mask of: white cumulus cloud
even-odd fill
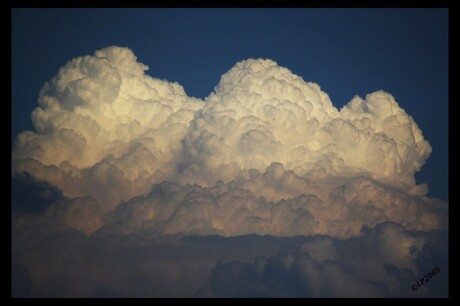
[[[31,114],[36,131],[26,131],[18,135],[13,151],[13,176],[24,172],[59,189],[71,204],[49,208],[48,213],[67,225],[87,234],[110,229],[127,234],[148,228],[164,234],[217,234],[228,236],[255,234],[286,236],[326,234],[335,237],[349,237],[358,235],[363,227],[372,227],[387,221],[394,222],[409,230],[430,230],[446,228],[446,204],[426,197],[427,185],[417,185],[414,177],[430,154],[431,148],[414,121],[398,104],[390,94],[380,91],[367,95],[365,99],[356,97],[340,110],[334,107],[329,98],[317,84],[308,82],[271,60],[249,59],[238,63],[223,76],[213,92],[203,100],[189,97],[179,84],[157,79],[146,75],[147,66],[138,62],[129,48],[107,47],[91,55],[70,60],[42,89],[39,96],[39,105]]]
[[[447,203],[425,196],[429,186],[416,183],[415,176],[431,153],[431,148],[413,119],[400,107],[391,94],[381,91],[371,93],[364,98],[355,97],[339,111],[317,84],[306,81],[269,59],[249,59],[238,63],[222,76],[214,91],[204,99],[190,98],[179,84],[157,79],[146,74],[147,69],[128,48],[109,47],[67,62],[41,90],[37,108],[31,113],[35,131],[23,131],[16,139],[12,154],[12,296],[59,297],[275,296],[330,297],[396,297],[447,296]],[[412,292],[411,285],[437,265],[441,272],[429,285]]]

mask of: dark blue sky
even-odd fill
[[[58,69],[72,58],[93,53],[98,49],[111,45],[125,46],[132,49],[140,61],[150,67],[148,75],[179,82],[189,95],[204,98],[212,91],[222,75],[238,61],[248,58],[270,58],[307,80],[318,83],[329,96],[336,107],[340,108],[356,94],[362,96],[380,89],[390,92],[404,109],[414,118],[433,148],[433,153],[417,177],[418,183],[427,182],[430,188],[429,196],[447,199],[448,187],[448,9],[173,9],[13,9],[12,17],[12,140],[20,131],[33,129],[29,114],[37,104],[38,93],[42,85],[57,73]]]

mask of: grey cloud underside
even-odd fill
[[[251,263],[240,260],[223,263],[219,261],[213,269],[207,286],[198,293],[205,295],[224,297],[236,296],[249,297],[427,297],[439,297],[447,295],[447,281],[448,277],[447,260],[445,253],[436,253],[421,246],[422,240],[441,249],[446,241],[435,241],[430,239],[445,239],[444,234],[440,232],[429,235],[409,233],[393,223],[385,223],[365,233],[359,238],[353,238],[346,240],[335,240],[326,236],[318,236],[305,240],[292,250],[284,250],[270,257],[258,256]],[[417,292],[412,290],[411,285],[421,277],[416,271],[431,272],[436,266],[445,271]],[[389,234],[396,242],[389,242]]]
[[[339,111],[333,106],[328,96],[317,84],[308,82],[270,60],[250,59],[238,63],[223,76],[213,92],[203,100],[189,97],[179,84],[153,78],[144,73],[147,69],[128,48],[108,47],[93,54],[71,60],[41,89],[38,106],[31,114],[36,131],[26,131],[17,136],[12,155],[13,195],[13,243],[17,292],[39,295],[88,296],[133,296],[252,295],[325,296],[376,296],[409,295],[405,282],[421,273],[420,258],[435,255],[432,234],[445,239],[447,225],[447,203],[426,197],[427,185],[415,182],[415,176],[431,153],[431,147],[414,121],[388,93],[381,91],[354,98]],[[269,241],[267,237],[251,236],[250,241],[259,244],[259,252],[239,245],[232,251],[232,237],[252,234],[282,237],[303,236],[313,240],[284,254],[281,240]],[[350,271],[362,261],[355,247],[371,251],[374,247],[386,254],[376,252],[365,271]],[[205,247],[181,237],[192,235],[219,235],[217,247]],[[153,255],[143,252],[146,240],[167,251]],[[110,265],[122,265],[123,271],[116,272],[113,281],[108,278]],[[247,289],[229,286],[225,276],[247,285]],[[416,292],[423,295],[441,294],[443,287]],[[388,250],[366,241],[384,239],[388,244]],[[273,275],[286,282],[288,288],[270,281]],[[118,253],[105,264],[102,259],[111,252]],[[59,262],[55,268],[48,268],[51,258]],[[322,262],[323,250],[333,257]],[[173,269],[173,264],[182,261],[183,265]],[[25,188],[30,191],[29,196],[20,193]],[[344,278],[342,282],[335,281],[337,274]],[[85,280],[85,273],[91,276],[91,281]],[[93,265],[84,267],[88,259]]]
[[[447,258],[444,249],[447,243],[445,231],[426,233],[405,231],[402,227],[393,223],[385,223],[363,232],[360,237],[345,239],[336,239],[326,236],[280,238],[271,236],[240,236],[236,237],[204,236],[156,236],[147,231],[129,235],[108,235],[98,234],[87,236],[75,230],[61,228],[57,225],[42,225],[40,233],[36,233],[36,225],[30,222],[19,231],[13,230],[14,239],[29,242],[13,244],[14,269],[13,274],[17,296],[44,297],[257,297],[426,297],[446,296],[448,273]],[[425,286],[416,291],[411,291],[411,285],[426,273],[432,271],[437,266],[441,272]]]

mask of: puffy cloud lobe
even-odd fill
[[[148,195],[135,198],[119,205],[111,215],[113,223],[106,226],[111,231],[127,234],[149,229],[159,233],[168,234],[202,235],[217,234],[225,236],[252,234],[282,236],[312,235],[321,234],[346,238],[359,235],[363,228],[371,228],[388,220],[400,224],[409,230],[423,231],[446,228],[447,212],[442,202],[408,195],[404,193],[388,189],[370,179],[359,177],[329,187],[327,196],[322,199],[314,194],[318,187],[298,177],[291,171],[285,171],[280,164],[272,164],[263,174],[254,169],[248,178],[225,184],[221,182],[215,186],[206,188],[195,185],[182,185],[170,182],[158,183]],[[269,201],[257,193],[260,189],[282,194],[293,194],[297,196],[275,201]],[[321,191],[325,191],[327,187],[321,186]]]
[[[133,234],[148,230],[167,235],[183,234],[187,235],[191,234],[233,236],[249,234],[284,236],[311,235],[321,234],[346,238],[360,234],[362,228],[371,228],[386,221],[390,221],[400,224],[410,230],[428,231],[429,230],[447,228],[447,213],[444,203],[432,199],[410,196],[404,193],[389,189],[370,179],[362,177],[338,180],[335,184],[319,182],[313,183],[299,177],[294,172],[285,170],[281,164],[275,163],[261,173],[254,169],[234,182],[226,184],[222,182],[212,187],[203,187],[196,185],[183,185],[172,182],[165,182],[155,185],[147,195],[136,197],[128,201],[118,204],[115,210],[107,212],[91,197],[64,198],[56,196],[55,203],[47,208],[44,213],[52,222],[63,224],[88,234],[98,231],[109,233]],[[41,187],[44,191],[37,194],[53,194],[55,187]],[[279,199],[275,201],[267,200],[262,194],[271,194]],[[39,197],[28,202],[37,203],[43,200]]]
[[[341,175],[352,176],[361,172],[411,193],[422,194],[426,191],[423,186],[416,186],[414,176],[430,153],[431,148],[413,120],[398,105],[390,93],[376,92],[367,96],[365,100],[356,97],[339,112],[318,85],[306,82],[286,69],[269,60],[248,60],[239,63],[223,76],[215,91],[206,100],[206,104],[197,114],[191,123],[185,139],[185,158],[192,181],[197,181],[202,184],[213,185],[216,180],[232,181],[240,170],[253,168],[262,171],[273,162],[279,162],[300,176],[311,176],[323,173],[328,176]],[[208,173],[203,178],[202,172]]]
[[[319,205],[319,200],[313,196],[302,196],[289,200],[283,200],[276,203],[269,203],[262,198],[257,198],[247,190],[234,185],[228,185],[207,189],[196,187],[184,187],[170,183],[159,184],[146,198],[137,198],[125,204],[120,205],[114,213],[117,227],[112,229],[125,234],[151,228],[158,232],[168,234],[217,234],[225,236],[234,236],[254,233],[284,236],[315,234],[318,223],[309,211],[307,207]]]
[[[149,186],[155,173],[161,177],[175,177],[177,168],[189,182],[212,185],[218,180],[231,181],[243,170],[254,168],[262,171],[275,161],[303,176],[323,171],[328,175],[363,172],[409,192],[423,193],[423,187],[416,186],[413,175],[421,166],[431,150],[414,121],[400,108],[391,95],[381,92],[372,93],[364,100],[356,97],[339,112],[316,83],[308,83],[270,60],[248,60],[239,63],[223,76],[215,91],[204,101],[188,97],[180,85],[152,78],[144,74],[148,67],[137,62],[133,53],[128,48],[110,47],[97,51],[94,55],[75,59],[66,64],[52,80],[44,86],[40,94],[39,107],[34,110],[32,118],[38,133],[26,132],[19,135],[14,152],[14,160],[32,158],[46,165],[55,165],[62,169],[69,164],[80,170],[102,163],[112,163],[106,159],[115,159],[120,172],[130,181],[147,179]],[[63,183],[60,188],[67,192]],[[82,191],[80,195],[91,195]]]
[[[363,226],[371,227],[386,221],[392,221],[414,230],[429,230],[445,227],[445,207],[441,202],[423,197],[427,187],[415,183],[414,172],[418,171],[431,150],[414,121],[398,105],[390,94],[379,92],[368,95],[365,100],[357,97],[338,111],[317,84],[307,82],[270,60],[247,60],[239,63],[223,76],[215,91],[203,101],[188,97],[180,85],[152,78],[144,74],[148,67],[136,61],[135,55],[128,48],[111,47],[96,51],[95,56],[85,56],[69,61],[40,92],[39,105],[31,115],[38,133],[27,131],[18,136],[13,153],[13,173],[28,173],[39,180],[57,186],[67,197],[92,201],[92,205],[80,204],[64,206],[70,222],[85,233],[92,233],[105,225],[112,226],[109,221],[102,221],[101,213],[120,221],[121,232],[130,232],[146,226],[167,234],[182,233],[217,233],[228,236],[252,233],[288,236],[299,235],[325,234],[341,237],[357,235]],[[70,221],[73,213],[94,219],[85,226],[80,221]],[[174,193],[170,199],[162,194]],[[73,210],[74,205],[81,205],[81,209]]]
[[[197,99],[187,97],[181,85],[151,78],[143,73],[148,67],[137,62],[133,52],[127,48],[111,47],[96,52],[94,56],[86,56],[69,61],[49,83],[45,84],[40,93],[39,106],[32,112],[32,120],[38,133],[24,132],[18,136],[13,153],[13,164],[17,172],[26,171],[39,178],[59,187],[68,196],[92,196],[110,208],[122,200],[126,200],[149,190],[152,182],[171,174],[175,171],[182,139],[195,110],[202,106],[203,102]],[[123,186],[124,194],[113,196]]]

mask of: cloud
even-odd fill
[[[13,256],[18,261],[14,276],[18,295],[71,296],[153,296],[240,295],[334,296],[357,295],[369,296],[408,295],[400,290],[410,278],[423,273],[419,262],[445,253],[448,248],[423,237],[434,233],[445,233],[447,226],[447,203],[426,197],[428,186],[416,183],[415,176],[431,153],[431,147],[414,121],[387,92],[377,91],[363,98],[355,97],[340,110],[334,107],[328,96],[317,84],[308,82],[271,60],[249,59],[238,63],[223,76],[213,92],[204,99],[190,98],[179,84],[154,78],[146,74],[147,69],[128,48],[109,47],[68,62],[40,91],[38,107],[31,113],[35,131],[25,131],[18,135],[12,153]],[[264,235],[292,241],[290,237],[309,237],[309,242],[285,254],[281,245],[259,237]],[[189,246],[187,236],[227,236],[215,252],[194,240]],[[232,250],[231,238],[254,234],[253,244],[260,241],[260,252],[250,252],[239,245]],[[156,246],[169,250],[149,261],[150,254],[140,252],[150,238]],[[110,267],[103,260],[113,252],[120,253],[108,262],[124,268],[108,278]],[[366,253],[376,250],[371,263],[354,251],[354,246]],[[349,271],[360,264],[366,265],[362,272]],[[204,256],[202,260],[189,259],[186,254]],[[285,280],[288,287],[279,282],[272,283],[273,279]],[[235,256],[240,251],[252,256]],[[241,283],[229,285],[230,278]],[[173,268],[179,260],[185,264]]]
[[[149,229],[162,234],[208,235],[213,234],[232,236],[252,234],[282,236],[313,235],[320,234],[346,238],[358,235],[363,227],[371,228],[378,224],[390,221],[400,224],[410,230],[430,230],[446,228],[447,214],[442,202],[407,195],[387,188],[369,179],[359,177],[350,179],[330,189],[325,202],[312,193],[299,191],[296,197],[274,201],[267,201],[264,197],[257,195],[258,187],[280,193],[289,192],[296,188],[295,182],[304,187],[309,185],[293,173],[286,172],[280,164],[273,164],[263,173],[253,172],[251,178],[207,188],[194,185],[183,186],[177,183],[165,182],[154,186],[148,195],[135,198],[119,205],[111,215],[112,223],[106,226],[112,231],[127,234]],[[286,188],[277,181],[292,182]]]
[[[416,185],[414,176],[431,152],[431,148],[414,121],[398,105],[390,93],[378,92],[368,95],[365,100],[357,97],[338,111],[317,84],[307,82],[270,60],[247,60],[237,64],[223,76],[216,88],[204,101],[187,96],[180,85],[153,78],[143,73],[149,68],[138,62],[130,49],[117,47],[110,47],[96,52],[94,56],[86,56],[69,61],[40,91],[39,106],[32,112],[32,119],[37,132],[23,132],[17,138],[13,152],[14,172],[26,171],[57,186],[68,196],[93,196],[112,210],[114,203],[148,192],[153,183],[167,179],[211,186],[220,180],[227,182],[235,180],[242,171],[253,169],[263,171],[274,162],[279,162],[287,169],[302,177],[317,179],[339,175],[349,177],[359,174],[366,175],[409,193],[422,195],[427,191],[425,185]],[[118,194],[119,187],[123,186],[123,194]]]
[[[435,238],[405,231],[399,226],[392,223],[384,223],[358,238],[351,238],[347,240],[336,240],[326,236],[317,236],[299,244],[295,251],[284,251],[268,258],[259,256],[252,262],[235,261],[226,263],[218,262],[213,269],[207,288],[201,291],[202,295],[224,297],[235,296],[246,297],[394,297],[447,296],[447,271],[431,284],[416,291],[411,290],[411,285],[418,280],[420,274],[429,272],[434,268],[433,264],[443,266],[447,264],[447,256],[436,257],[436,261],[421,265],[417,260],[423,254],[431,254],[426,250],[425,245],[439,245],[445,242],[443,234],[437,234]],[[442,238],[444,242],[435,242],[432,238],[437,239]]]
[[[13,257],[18,267],[14,268],[15,292],[25,292],[24,296],[41,297],[191,297],[246,297],[358,297],[426,297],[447,296],[447,282],[448,276],[447,255],[443,250],[447,241],[446,231],[428,233],[406,231],[400,226],[393,223],[385,223],[363,232],[361,236],[345,239],[338,239],[327,236],[300,237],[248,236],[227,237],[215,236],[154,236],[148,230],[128,235],[110,233],[88,236],[73,230],[48,225],[46,230],[36,231],[36,226],[31,223],[23,223],[23,228],[17,232],[16,242],[13,246]],[[411,285],[436,266],[440,267],[440,273],[423,287],[416,291],[411,291]]]
[[[24,132],[18,136],[13,153],[13,167],[16,172],[26,171],[38,178],[48,181],[61,189],[66,196],[91,196],[97,199],[105,209],[111,209],[119,202],[148,191],[154,182],[170,176],[175,170],[182,139],[195,111],[203,105],[203,101],[188,97],[180,85],[152,78],[143,73],[148,67],[136,62],[136,56],[127,48],[111,47],[96,52],[94,56],[86,56],[69,61],[52,80],[45,84],[39,95],[39,106],[32,112],[32,120],[37,132]]]
[[[380,91],[368,95],[365,100],[356,97],[339,111],[332,104],[329,98],[317,84],[307,82],[270,60],[247,60],[237,64],[223,76],[215,91],[206,100],[205,106],[199,110],[191,123],[185,138],[185,176],[190,172],[191,181],[212,185],[217,180],[231,181],[242,170],[254,168],[261,171],[274,162],[279,162],[300,176],[318,178],[337,175],[352,176],[363,174],[411,193],[422,194],[426,191],[423,186],[416,186],[413,176],[431,152],[430,146],[415,123],[396,102],[390,94]]]

